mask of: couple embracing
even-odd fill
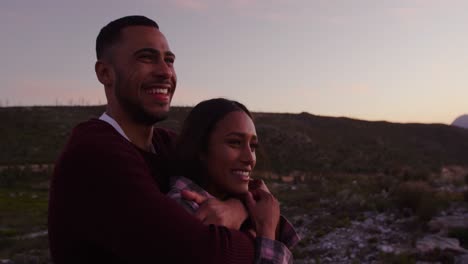
[[[280,215],[279,204],[262,181],[250,179],[256,160],[255,152],[258,140],[252,115],[244,105],[235,101],[220,98],[203,101],[193,108],[184,123],[180,134],[153,126],[167,117],[177,81],[174,68],[175,56],[156,22],[143,16],[128,16],[113,21],[101,29],[96,41],[97,60],[95,69],[98,80],[103,84],[107,100],[106,111],[98,118],[84,122],[75,127],[57,162],[51,182],[49,205],[49,237],[52,260],[55,264],[68,263],[293,263],[290,248],[298,242],[298,236],[289,222]]]

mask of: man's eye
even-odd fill
[[[175,59],[173,58],[167,58],[163,60],[165,61],[165,62],[170,65],[174,64]]]
[[[150,54],[143,54],[139,56],[139,59],[147,61],[151,61],[153,60],[153,56]]]

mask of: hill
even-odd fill
[[[434,263],[467,263],[463,260],[457,260],[459,251],[468,249],[467,223],[468,215],[468,129],[438,124],[403,124],[318,116],[307,113],[294,114],[254,113],[260,141],[258,173],[275,172],[283,176],[282,181],[267,178],[268,187],[281,202],[281,213],[290,219],[303,239],[293,251],[297,263],[309,263],[312,259],[317,263],[416,263],[420,261]],[[4,168],[8,165],[53,163],[74,125],[92,117],[98,117],[104,110],[103,106],[87,107],[22,107],[0,108],[0,262],[11,263],[50,263],[47,233],[47,220],[50,170],[37,166]],[[179,130],[190,108],[173,107],[171,117],[159,125]],[[305,176],[306,181],[286,182],[293,175]],[[461,165],[466,167],[446,166],[441,170],[441,165]]]
[[[306,113],[293,114],[255,113],[255,121],[261,145],[258,165],[259,169],[270,170],[279,173],[287,173],[295,170],[315,172],[332,171],[355,172],[387,172],[409,168],[420,170],[437,170],[444,165],[468,165],[468,130],[441,124],[404,124],[384,122],[373,122],[344,118],[318,116]],[[103,106],[75,106],[71,107],[14,107],[0,108],[0,118],[2,125],[0,132],[0,165],[50,163],[54,162],[74,125],[92,117],[98,117],[104,110]],[[186,107],[173,107],[170,118],[159,125],[178,130],[190,108]]]
[[[466,128],[468,129],[468,115],[463,115],[461,116],[460,116],[453,121],[452,125],[455,126],[459,127]]]

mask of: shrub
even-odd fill
[[[381,253],[380,256],[380,260],[384,263],[403,264],[412,264],[416,263],[415,257],[408,253],[395,254],[385,253]]]
[[[410,208],[418,217],[421,221],[426,221],[436,214],[443,204],[443,200],[441,197],[437,196],[435,191],[428,183],[421,181],[408,181],[400,184],[397,189],[395,194],[395,198],[397,206],[401,209],[406,208]]]

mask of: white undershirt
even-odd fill
[[[114,129],[128,141],[131,142],[131,141],[125,133],[121,127],[117,122],[116,120],[111,117],[105,112],[98,118],[101,120],[106,122],[111,125]],[[156,153],[154,146],[151,143],[151,151],[152,153]]]

